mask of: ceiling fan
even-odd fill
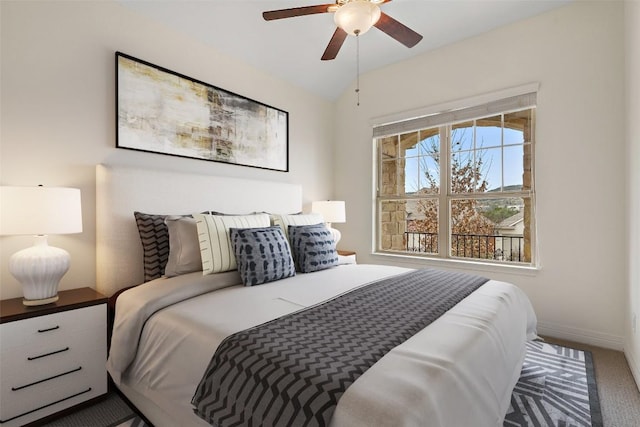
[[[334,20],[337,27],[321,59],[326,60],[335,59],[348,34],[359,36],[367,31],[373,26],[384,32],[401,43],[410,48],[416,45],[424,37],[381,11],[378,5],[388,2],[392,0],[337,0],[332,4],[326,4],[267,11],[263,12],[263,18],[267,21],[300,16],[324,13],[334,13]]]

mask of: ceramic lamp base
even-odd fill
[[[340,241],[341,237],[341,232],[338,230],[334,228],[332,228],[330,223],[328,223],[327,226],[328,229],[331,233],[336,244]]]
[[[23,305],[28,306],[36,306],[50,304],[56,302],[59,298],[57,294],[56,296],[49,298],[42,299],[32,300],[23,299]]]
[[[57,294],[59,281],[67,271],[70,265],[70,257],[68,252],[59,248],[48,246],[47,241],[47,236],[40,235],[35,238],[34,246],[20,251],[12,255],[9,261],[9,272],[23,285],[24,300],[23,305],[40,305],[54,302],[58,299]]]

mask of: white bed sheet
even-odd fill
[[[107,366],[116,383],[156,426],[203,426],[207,424],[193,413],[191,398],[218,344],[228,335],[326,300],[334,296],[375,280],[409,271],[405,268],[371,265],[346,265],[310,274],[300,274],[292,278],[255,287],[227,286],[238,279],[237,272],[215,277],[198,273],[150,282],[123,293],[118,300],[111,351]],[[340,400],[332,420],[332,426],[478,426],[499,426],[508,408],[511,391],[518,378],[525,351],[525,340],[535,338],[536,318],[528,299],[515,285],[490,280],[455,307],[412,338],[388,353],[349,387]]]

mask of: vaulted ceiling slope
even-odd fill
[[[321,56],[335,29],[332,12],[266,22],[261,15],[263,11],[330,3],[322,0],[171,0],[158,1],[138,0],[116,0],[124,5],[149,18],[199,40],[230,56],[237,58],[255,67],[330,100],[336,100],[356,77],[356,39],[352,36],[348,37],[335,60],[321,61]],[[382,11],[424,36],[416,46],[409,49],[375,27],[360,37],[360,74],[422,54],[426,52],[565,5],[572,0],[393,0],[381,5]]]

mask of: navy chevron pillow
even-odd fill
[[[230,238],[239,272],[245,286],[252,286],[278,280],[295,275],[295,268],[289,245],[280,226],[257,228],[229,228]]]
[[[167,263],[169,255],[169,234],[165,219],[167,215],[149,214],[135,211],[134,216],[140,237],[143,250],[144,282],[146,282],[161,277],[164,273],[165,267]]]
[[[314,224],[316,225],[293,226],[289,226],[288,232],[292,250],[296,270],[305,273],[326,269],[338,265],[339,260],[335,242],[331,233],[324,224]]]

